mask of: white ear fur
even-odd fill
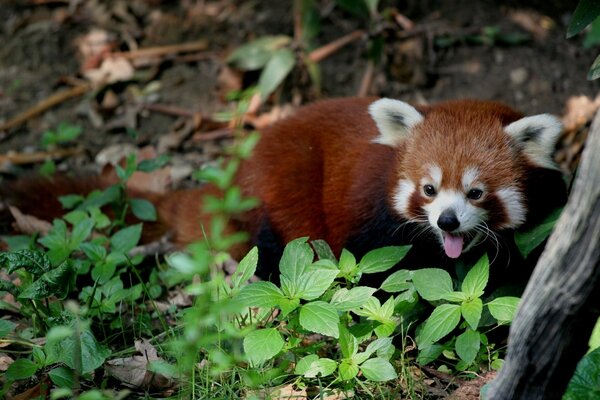
[[[552,155],[554,148],[559,137],[563,130],[563,125],[558,117],[548,114],[542,114],[522,118],[512,123],[505,127],[505,132],[513,138],[521,147],[523,151],[533,162],[542,167],[547,168],[556,169],[557,167],[553,160]]]
[[[394,146],[410,135],[412,128],[423,120],[423,115],[410,105],[401,101],[387,98],[383,98],[372,103],[369,107],[369,112],[376,124],[380,134],[373,142],[390,146]]]

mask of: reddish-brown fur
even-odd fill
[[[395,148],[372,142],[379,133],[367,110],[375,98],[352,98],[322,101],[299,109],[293,116],[266,128],[252,158],[241,165],[237,180],[245,195],[256,197],[262,202],[260,208],[233,220],[229,229],[249,230],[255,243],[266,225],[276,235],[280,245],[301,236],[326,240],[337,254],[351,237],[378,216],[378,206],[383,201],[388,203],[400,177],[405,174],[417,181],[423,174],[423,157],[436,160],[445,172],[455,170],[466,158],[477,160],[490,185],[500,186],[512,180],[529,166],[524,158],[510,146],[508,137],[502,134],[502,126],[520,118],[521,114],[499,103],[470,101],[466,100],[442,103],[433,107],[416,107],[426,118],[413,138]],[[202,225],[207,225],[211,217],[202,213],[202,197],[208,193],[217,193],[214,187],[206,186],[201,188],[173,192],[165,196],[147,195],[157,206],[160,222],[147,231],[146,239],[155,238],[167,229],[173,231],[173,240],[181,246],[203,237]],[[50,202],[52,193],[64,194],[74,187],[57,182],[63,188],[36,192]],[[461,182],[458,174],[444,174],[445,184],[453,187]],[[33,190],[30,183],[18,183],[13,189],[25,196]],[[491,213],[502,214],[501,206],[491,198],[486,206]],[[410,203],[415,213],[424,200],[418,192]],[[457,141],[457,153],[449,153],[447,148]],[[60,208],[56,203],[50,203],[55,215],[60,215]],[[241,245],[234,253],[239,258],[247,248]],[[36,215],[35,203],[25,211]]]

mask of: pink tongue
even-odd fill
[[[444,249],[448,257],[453,258],[457,258],[461,255],[463,247],[463,237],[459,235],[453,235],[444,231],[443,233]]]

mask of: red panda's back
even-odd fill
[[[251,160],[242,166],[241,179],[247,193],[257,197],[261,200],[269,223],[284,242],[303,236],[327,239],[334,250],[342,244],[347,226],[340,226],[356,220],[353,215],[359,207],[348,208],[347,204],[357,204],[349,198],[352,187],[361,174],[376,174],[378,168],[360,168],[366,158],[385,159],[392,155],[387,147],[371,143],[377,135],[377,128],[368,113],[368,105],[373,102],[374,98],[349,98],[323,101],[301,108],[293,116],[262,131],[260,141]]]

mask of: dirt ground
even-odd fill
[[[223,74],[226,56],[239,45],[265,35],[293,35],[293,16],[289,1],[240,1],[236,0],[171,2],[158,0],[112,1],[6,0],[0,10],[0,123],[4,122],[57,92],[84,81],[82,77],[85,67],[80,51],[82,38],[94,28],[108,32],[115,45],[114,51],[131,49],[131,44],[143,48],[194,41],[206,41],[206,48],[185,60],[168,57],[148,68],[137,69],[133,79],[111,85],[109,89],[114,104],[106,106],[106,88],[71,98],[5,132],[0,140],[0,153],[40,150],[40,135],[64,121],[84,128],[78,142],[85,152],[58,163],[59,169],[69,169],[71,165],[86,166],[100,150],[112,144],[156,145],[161,136],[171,132],[180,117],[166,113],[135,109],[133,103],[152,102],[206,115],[230,108],[224,97]],[[434,102],[445,99],[468,97],[505,101],[527,113],[547,112],[562,114],[567,98],[577,95],[595,96],[600,85],[586,80],[586,74],[597,53],[596,49],[584,49],[581,36],[567,41],[565,33],[572,7],[538,2],[512,2],[414,1],[398,3],[384,2],[384,6],[397,5],[399,11],[414,23],[416,33],[408,35],[398,27],[385,33],[385,55],[373,74],[369,93],[420,102]],[[356,95],[367,66],[365,38],[348,45],[322,61],[322,98]],[[332,0],[318,1],[322,31],[315,41],[321,46],[356,29],[375,30],[366,18],[358,18],[336,6]],[[307,102],[317,98],[301,71],[295,71],[275,100],[262,109],[267,109],[275,103]],[[195,167],[218,153],[219,141],[185,142],[175,149]],[[244,87],[256,81],[257,74],[247,73],[240,80]],[[3,167],[3,172],[11,175],[31,165]],[[126,133],[133,128],[138,134],[136,140]]]

